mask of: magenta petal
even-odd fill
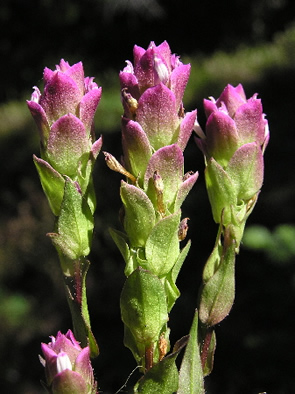
[[[227,109],[230,116],[232,117],[234,116],[237,109],[246,102],[246,98],[242,85],[238,85],[236,88],[231,85],[227,85],[218,99],[216,104],[219,107],[224,103]]]
[[[72,363],[74,363],[78,355],[82,349],[79,344],[75,339],[72,333],[71,333],[69,337],[69,332],[65,335],[59,332],[57,335],[55,342],[52,344],[52,348],[57,354],[63,351],[68,355]]]
[[[91,148],[91,153],[94,159],[95,161],[101,149],[103,141],[103,139],[101,136],[99,139],[94,142]]]
[[[177,193],[174,209],[175,212],[180,209],[183,202],[194,185],[198,178],[198,172],[196,172],[189,176],[181,185]]]
[[[246,101],[246,97],[244,89],[242,85],[243,84],[239,84],[234,88],[236,93],[245,101]]]
[[[135,45],[133,49],[134,65],[136,66],[139,62],[141,58],[144,54],[146,51],[145,49],[139,46]]]
[[[215,102],[216,101],[205,99],[203,101],[204,110],[207,118],[209,117],[211,113],[217,111],[218,109]]]
[[[84,123],[86,131],[87,131],[90,136],[90,134],[91,128],[96,110],[98,105],[101,98],[102,88],[95,88],[91,90],[90,90],[82,99],[80,103],[80,120]]]
[[[237,191],[238,199],[244,200],[246,201],[252,198],[261,188],[263,181],[264,166],[263,155],[260,147],[255,141],[244,145],[237,150],[230,161],[227,168],[227,173],[231,179],[232,182],[235,186]]]
[[[49,123],[51,124],[61,116],[67,113],[75,114],[76,112],[77,106],[80,101],[82,97],[81,93],[79,88],[73,79],[61,72],[56,71],[46,85],[45,84],[44,92],[41,96],[40,100],[40,104],[43,108],[47,116]]]
[[[49,344],[41,343],[41,349],[44,356],[46,362],[51,358],[55,356],[56,356],[57,353],[52,348],[51,344]]]
[[[75,371],[80,373],[83,377],[89,376],[89,378],[92,374],[92,367],[90,361],[90,349],[88,345],[87,347],[83,348],[76,359],[75,363],[74,368]]]
[[[228,161],[232,156],[236,150],[239,146],[239,138],[235,123],[232,118],[222,111],[216,111],[211,114],[208,119],[206,127],[206,138],[207,150],[208,156],[211,156],[223,166],[226,166]]]
[[[56,66],[57,69],[65,73],[71,68],[71,67],[68,62],[63,59],[61,59],[59,65]]]
[[[49,135],[50,129],[46,115],[46,114],[44,110],[37,102],[31,101],[27,101],[27,104],[30,111],[37,125],[40,135],[40,139],[43,146],[45,146],[47,140]]]
[[[140,59],[138,63],[135,64],[134,73],[136,76],[140,87],[140,91],[143,92],[149,87],[154,86],[155,73],[154,72],[154,49],[150,47],[149,47]]]
[[[194,110],[194,111],[186,113],[186,114],[180,125],[180,130],[177,142],[178,146],[183,150],[184,150],[192,133],[197,114],[197,110]]]
[[[163,42],[155,48],[155,52],[161,56],[165,62],[169,70],[171,69],[171,50],[169,44],[166,42],[168,41],[165,41]]]
[[[244,104],[238,108],[234,117],[237,129],[241,140],[243,144],[256,141],[261,145],[263,144],[265,137],[265,122],[262,111],[261,99],[251,98]]]
[[[172,145],[166,146],[156,151],[152,156],[149,162],[144,178],[144,189],[148,190],[150,185],[150,180],[153,179],[154,173],[157,172],[161,177],[164,183],[163,198],[165,204],[168,207],[173,203],[178,189],[182,182],[184,161],[183,155],[181,150],[178,145],[174,144]],[[149,191],[147,191],[148,196],[149,195]]]
[[[194,138],[196,145],[197,143],[198,148],[200,149],[204,156],[208,156],[207,149],[206,139],[202,139],[198,137],[196,137]]]
[[[69,67],[65,72],[66,76],[67,75],[75,81],[80,91],[80,94],[83,95],[84,93],[84,71],[82,62],[79,62]],[[61,71],[63,71],[62,68]]]
[[[65,335],[66,338],[70,341],[72,346],[73,346],[78,350],[80,351],[82,349],[80,345],[80,342],[77,341],[72,331],[69,329]],[[63,335],[59,332],[61,335],[61,336]]]
[[[137,120],[147,135],[151,145],[156,150],[163,146],[168,145],[176,141],[177,137],[176,133],[179,123],[176,107],[175,98],[174,94],[163,84],[160,84],[147,90],[143,93],[138,103],[137,116]]]
[[[45,68],[43,73],[43,77],[44,85],[46,85],[50,80],[52,78],[55,71],[52,70],[46,67]]]
[[[56,365],[57,356],[56,351],[52,350],[50,346],[44,343],[41,343],[41,348],[45,361],[46,378],[48,383],[50,384],[57,373],[57,363]]]
[[[173,70],[170,77],[171,85],[171,90],[174,92],[176,100],[176,108],[179,109],[182,102],[183,97],[186,86],[189,78],[191,66],[188,64],[186,65],[181,65]]]
[[[80,160],[82,159],[82,155],[89,150],[89,138],[87,138],[84,125],[78,118],[71,114],[67,114],[57,120],[52,126],[47,147],[47,155],[52,166],[61,174],[70,176],[75,174]]]
[[[121,71],[119,75],[120,84],[122,89],[127,88],[128,93],[130,93],[132,97],[138,100],[140,96],[139,88],[138,85],[138,81],[135,75],[127,72]]]
[[[122,143],[125,162],[128,171],[130,171],[135,177],[139,177],[142,179],[146,169],[149,160],[152,154],[152,149],[148,139],[145,133],[140,124],[134,121],[123,118],[122,121]]]

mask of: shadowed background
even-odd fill
[[[54,221],[42,192],[31,154],[38,154],[38,134],[24,101],[30,97],[34,85],[42,86],[42,74],[45,66],[53,69],[62,57],[72,64],[82,60],[86,75],[95,76],[95,80],[104,90],[96,117],[96,133],[104,137],[104,149],[119,158],[121,154],[120,141],[120,117],[122,113],[117,72],[123,69],[126,59],[132,60],[133,44],[147,47],[151,40],[158,44],[167,39],[173,53],[181,55],[182,61],[192,65],[191,76],[184,99],[186,111],[197,109],[201,127],[205,122],[201,99],[211,96],[218,97],[227,83],[243,83],[247,96],[259,93],[270,127],[271,139],[265,155],[265,182],[256,207],[249,220],[244,242],[236,266],[237,290],[235,303],[229,316],[216,328],[217,348],[213,372],[206,380],[207,394],[257,394],[265,390],[270,394],[287,394],[295,392],[294,364],[293,357],[295,349],[293,316],[295,304],[295,188],[294,159],[295,143],[293,114],[295,101],[295,3],[291,0],[267,0],[193,1],[181,2],[173,0],[38,0],[2,0],[0,7],[0,56],[1,62],[0,87],[0,165],[1,171],[0,216],[0,388],[3,393],[33,394],[43,392],[39,381],[43,378],[43,371],[38,359],[40,344],[60,330],[64,332],[72,325],[65,297],[56,252],[45,234],[53,229]],[[98,203],[95,218],[95,232],[90,260],[92,264],[88,274],[88,297],[93,329],[101,349],[101,355],[93,362],[101,393],[114,393],[122,386],[135,366],[131,353],[123,345],[123,325],[120,320],[119,297],[124,282],[123,261],[109,235],[108,227],[120,228],[118,213],[120,208],[119,187],[121,176],[108,170],[100,154],[94,175]],[[213,246],[217,229],[212,219],[204,183],[202,157],[192,138],[185,152],[186,170],[200,171],[200,177],[183,206],[183,217],[190,216],[188,236],[194,243],[177,282],[182,294],[172,311],[170,318],[171,344],[188,333],[196,303],[202,268]],[[135,372],[129,380],[131,386],[140,376]]]

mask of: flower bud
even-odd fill
[[[69,331],[64,335],[59,332],[56,337],[51,336],[51,342],[47,344],[43,343],[41,345],[44,358],[40,356],[40,360],[45,369],[48,390],[55,394],[66,394],[70,393],[75,394],[97,394],[97,384],[94,380],[93,371],[90,360],[90,352],[89,347],[81,348],[79,342],[77,342],[71,330],[67,330]]]

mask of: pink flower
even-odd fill
[[[41,346],[44,358],[40,357],[40,361],[45,368],[47,384],[50,392],[58,394],[68,393],[75,394],[96,394],[97,392],[96,387],[97,385],[94,379],[93,371],[90,360],[90,350],[88,346],[82,349],[76,340],[71,330],[67,330],[69,331],[64,335],[59,332],[56,337],[51,336],[51,342],[47,344],[42,343]]]

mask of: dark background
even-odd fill
[[[293,115],[295,102],[295,2],[291,0],[176,1],[136,0],[33,1],[2,0],[0,7],[0,104],[0,162],[1,168],[0,223],[0,390],[4,393],[32,394],[43,392],[40,383],[43,373],[38,357],[41,341],[45,342],[60,329],[64,333],[71,325],[55,251],[45,234],[53,230],[53,219],[43,195],[32,160],[32,153],[38,154],[38,136],[25,104],[34,85],[42,86],[42,73],[45,66],[52,68],[63,58],[73,63],[83,60],[86,75],[95,76],[98,84],[103,86],[104,92],[97,116],[97,133],[104,136],[104,149],[120,158],[120,102],[117,75],[127,58],[131,60],[133,44],[147,47],[150,41],[160,42],[167,40],[172,50],[192,65],[192,73],[185,99],[186,110],[197,108],[200,124],[205,125],[201,98],[219,95],[226,84],[242,82],[248,97],[258,92],[270,125],[271,140],[265,156],[265,183],[257,204],[247,226],[262,225],[259,235],[268,234],[273,244],[255,251],[244,244],[238,257],[236,270],[237,288],[235,304],[229,316],[216,328],[217,346],[214,370],[206,380],[207,394],[256,394],[265,390],[269,394],[287,394],[295,392],[294,361],[294,309],[295,305],[294,236],[294,158],[295,144]],[[93,362],[100,389],[103,393],[115,393],[124,383],[135,366],[130,351],[123,346],[123,326],[120,319],[119,298],[124,281],[123,262],[108,233],[108,227],[119,228],[118,211],[120,207],[119,188],[120,176],[108,170],[100,154],[94,174],[98,203],[90,270],[88,274],[88,295],[93,329],[101,349],[101,355]],[[178,286],[182,294],[170,315],[171,343],[188,333],[195,307],[202,268],[213,246],[216,233],[204,185],[202,156],[191,139],[185,152],[186,170],[200,170],[200,179],[183,206],[183,216],[190,216],[189,238],[194,242],[178,281]],[[139,378],[136,372],[130,379],[130,386]],[[281,224],[287,231],[287,236],[280,235]]]

